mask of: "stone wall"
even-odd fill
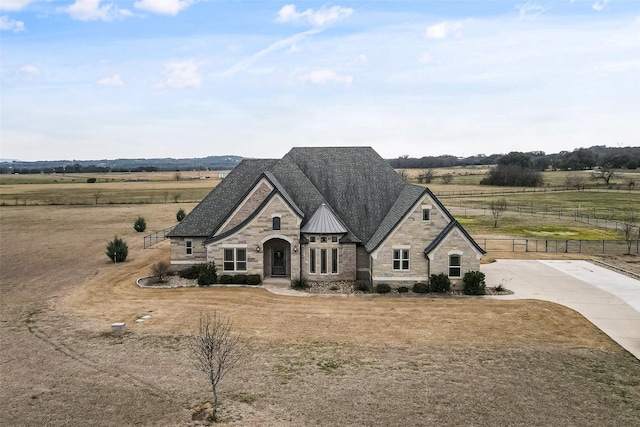
[[[321,243],[318,235],[317,241],[306,244],[302,246],[302,251],[300,255],[302,266],[302,275],[313,281],[325,281],[352,280],[356,280],[356,243],[350,243],[343,244],[336,242],[331,242],[330,236],[326,243]],[[332,249],[338,249],[338,273],[331,273]],[[321,273],[321,249],[327,249],[327,273]],[[315,249],[316,253],[316,274],[310,272],[310,249]]]
[[[207,261],[207,256],[205,247],[203,245],[205,238],[183,238],[171,237],[170,242],[171,266],[172,270],[177,270],[185,268],[195,264],[203,263]],[[192,241],[192,255],[186,255],[186,241],[188,240]]]

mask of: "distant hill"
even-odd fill
[[[26,161],[0,159],[0,173],[41,173],[64,172],[68,173],[91,172],[164,171],[207,170],[232,170],[244,157],[230,155],[210,156],[202,158],[184,158],[180,159],[170,158],[141,159],[89,160]]]

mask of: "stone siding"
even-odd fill
[[[290,260],[287,271],[295,277],[300,273],[300,257],[295,255],[294,248],[300,245],[299,234],[301,219],[291,211],[289,207],[280,196],[276,194],[257,216],[250,221],[246,226],[224,239],[208,244],[206,250],[208,261],[215,261],[219,274],[259,274],[264,277],[266,254],[263,246],[272,239],[280,239],[290,243],[288,254]],[[246,247],[247,253],[247,270],[240,272],[223,271],[224,247]],[[272,219],[274,215],[281,217],[281,230],[272,230]]]
[[[449,268],[449,255],[453,253],[459,254],[461,251],[461,273],[459,278],[450,277],[452,288],[460,290],[463,288],[462,278],[466,272],[480,269],[480,261],[481,255],[464,236],[460,230],[454,229],[431,254],[431,273],[436,274],[443,273],[448,274]]]
[[[255,189],[233,214],[227,222],[222,228],[221,232],[225,232],[235,227],[250,216],[266,198],[271,193],[272,189],[264,180],[257,185]]]
[[[173,270],[183,269],[195,264],[203,263],[207,261],[207,256],[205,247],[203,246],[204,238],[192,238],[172,237],[170,240],[170,244],[171,266]],[[186,255],[186,240],[192,240],[192,255]]]
[[[325,281],[352,280],[356,280],[356,243],[351,243],[343,244],[336,242],[321,243],[319,237],[316,242],[310,243],[303,245],[300,256],[302,265],[302,275],[313,281]],[[338,249],[338,273],[331,273],[332,261],[331,257],[332,249]],[[321,268],[320,259],[321,249],[327,249],[327,273],[321,273]],[[316,249],[316,274],[310,272],[310,248]]]

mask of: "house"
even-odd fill
[[[322,148],[294,148],[281,159],[245,159],[187,215],[170,233],[172,269],[180,269],[194,264],[214,261],[220,274],[258,274],[265,278],[275,277],[296,278],[302,276],[314,281],[365,280],[372,284],[387,283],[394,287],[428,281],[431,274],[447,273],[454,285],[460,285],[465,272],[479,269],[480,260],[484,252],[428,188],[407,183],[371,147],[326,147]]]

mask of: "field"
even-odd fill
[[[41,425],[130,425],[171,426],[190,425],[192,409],[208,399],[206,381],[191,366],[184,336],[194,330],[201,310],[217,310],[230,316],[246,347],[245,365],[221,383],[222,417],[225,425],[283,426],[330,425],[637,425],[640,421],[640,363],[577,313],[555,304],[537,301],[509,301],[454,298],[304,298],[273,295],[261,289],[231,288],[157,290],[136,288],[136,278],[149,274],[152,263],[169,258],[167,242],[142,250],[142,236],[131,228],[137,215],[146,218],[149,232],[173,225],[178,207],[190,211],[195,203],[157,201],[166,188],[182,185],[207,194],[208,180],[188,180],[185,184],[168,179],[135,183],[147,186],[139,195],[157,194],[155,203],[52,205],[0,205],[0,322],[0,425],[24,426]],[[127,262],[113,265],[104,254],[105,243],[116,234],[129,243],[130,253]],[[13,190],[26,194],[31,186],[47,186],[49,198],[65,192],[67,183],[3,184],[26,187]],[[120,339],[109,334],[111,322],[125,321],[129,332]],[[103,191],[121,192],[126,198],[129,187],[110,188]],[[152,317],[143,323],[134,322],[146,313]],[[487,258],[503,256],[492,252]]]

